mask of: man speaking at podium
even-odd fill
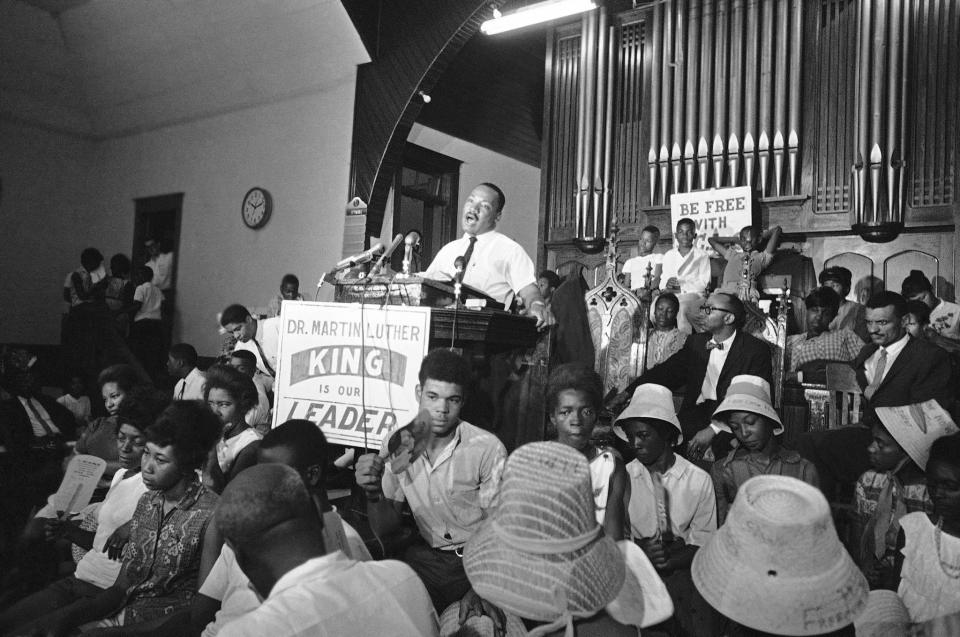
[[[425,272],[426,277],[442,279],[454,279],[456,272],[456,261],[461,256],[463,260],[463,283],[478,289],[503,304],[512,290],[522,299],[527,315],[536,319],[538,328],[553,325],[554,319],[537,287],[537,276],[533,261],[519,244],[495,230],[505,203],[505,196],[501,189],[492,183],[482,183],[474,188],[465,201],[462,216],[463,236],[443,246]]]

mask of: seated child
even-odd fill
[[[120,555],[129,538],[129,524],[140,498],[147,490],[141,475],[141,460],[145,447],[145,430],[152,424],[164,405],[153,390],[144,388],[133,392],[124,400],[117,414],[115,430],[115,444],[118,451],[119,467],[103,502],[89,507],[81,523],[55,517],[45,519],[45,533],[48,539],[61,538],[67,539],[84,552],[78,562],[73,576],[62,579],[42,590],[19,601],[0,615],[0,635],[19,627],[25,631],[30,623],[56,610],[86,604],[88,600],[114,584],[121,569]],[[94,521],[90,526],[86,524],[88,519]]]
[[[754,302],[760,296],[757,287],[758,277],[771,263],[778,244],[782,230],[780,226],[775,226],[762,234],[753,226],[746,226],[740,230],[739,240],[729,247],[724,245],[723,240],[713,237],[708,238],[710,245],[727,261],[719,290],[736,294],[742,282],[743,260],[746,255],[749,259],[749,277],[747,282]],[[758,249],[765,238],[766,243],[762,251]]]
[[[85,624],[99,620],[101,626],[126,626],[152,620],[187,606],[196,593],[202,542],[218,496],[201,484],[197,474],[215,443],[220,430],[220,422],[200,401],[177,401],[165,409],[160,416],[145,432],[145,448],[141,464],[143,481],[148,490],[139,500],[132,518],[129,540],[123,550],[122,566],[113,586],[87,597],[84,604],[71,604],[46,614],[34,626],[44,634],[64,635]]]
[[[288,273],[281,279],[280,293],[271,298],[267,306],[266,318],[279,316],[282,303],[285,300],[292,300],[303,301],[303,297],[299,292],[299,279],[293,274]]]
[[[57,399],[57,402],[69,410],[74,416],[80,429],[85,427],[91,416],[91,406],[90,399],[85,393],[85,384],[82,375],[73,372],[69,377],[65,389],[64,395]]]
[[[769,383],[760,377],[748,375],[740,375],[733,378],[724,400],[713,413],[713,419],[725,424],[737,438],[739,444],[724,458],[714,463],[711,473],[717,497],[718,522],[722,525],[739,489],[749,478],[763,474],[787,475],[818,487],[818,476],[813,464],[799,455],[796,451],[783,449],[779,438],[785,429],[772,405]]]
[[[603,386],[602,379],[593,369],[578,363],[568,363],[555,368],[548,381],[546,403],[551,424],[556,431],[558,441],[583,453],[589,462],[598,523],[602,524],[607,535],[618,542],[628,534],[628,522],[626,518],[626,507],[629,499],[628,479],[624,463],[618,452],[608,447],[600,447],[594,444],[591,438],[602,408]]]
[[[207,468],[207,484],[219,493],[229,481],[242,470],[256,463],[257,449],[262,435],[248,424],[246,416],[257,404],[257,391],[252,380],[232,367],[216,366],[208,370],[204,392],[207,404],[222,424],[222,436],[213,449]]]
[[[852,553],[873,588],[893,589],[896,585],[897,543],[901,518],[912,512],[932,513],[933,508],[923,471],[926,461],[925,457],[934,441],[933,430],[928,435],[911,424],[891,421],[893,426],[889,428],[880,422],[873,422],[871,429],[873,440],[868,448],[869,460],[873,468],[865,472],[857,481],[855,495],[855,520],[851,542]]]
[[[537,286],[545,303],[550,307],[553,294],[562,283],[562,281],[558,274],[552,270],[546,269],[539,273],[537,280]]]
[[[655,226],[649,225],[643,228],[638,243],[638,255],[629,259],[623,264],[622,271],[626,278],[623,284],[632,290],[644,289],[645,279],[647,275],[648,265],[650,266],[650,289],[655,290],[659,289],[662,270],[663,255],[653,252],[660,238],[660,230]]]
[[[672,448],[683,441],[682,431],[675,412],[672,391],[660,385],[646,384],[637,387],[629,405],[617,418],[614,425],[615,434],[630,445],[637,457],[626,465],[631,484],[628,511],[632,538],[644,551],[666,584],[676,610],[674,618],[675,626],[668,628],[676,633],[708,637],[715,634],[716,616],[693,587],[690,577],[690,564],[698,549],[706,543],[717,528],[717,506],[714,488],[709,474],[674,452]]]
[[[699,308],[710,283],[711,272],[709,253],[694,246],[697,233],[695,222],[687,217],[679,220],[676,226],[675,238],[677,247],[666,252],[663,256],[660,289],[676,294],[680,303],[680,312],[678,316],[678,324],[681,330],[691,332],[692,326],[698,324]]]
[[[245,422],[263,435],[269,430],[271,421],[271,402],[270,397],[262,380],[256,373],[257,367],[256,358],[254,354],[248,350],[234,350],[230,355],[229,362],[230,366],[252,380],[257,392],[257,404],[245,414]]]
[[[960,612],[960,432],[939,438],[933,442],[926,466],[927,488],[933,503],[933,512],[914,512],[900,519],[902,556],[898,592],[914,622],[923,622],[942,616]]]

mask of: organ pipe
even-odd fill
[[[903,182],[907,77],[905,73],[910,44],[910,23],[909,0],[860,0],[856,76],[856,114],[855,159],[852,169],[854,192],[854,206],[851,214],[853,229],[868,241],[883,242],[893,240],[903,228],[904,211]]]
[[[803,35],[802,0],[663,0],[654,4],[648,24],[652,32],[648,168],[651,205],[668,205],[670,193],[746,184],[758,189],[761,197],[797,195],[799,188],[801,58]]]
[[[609,206],[611,187],[615,66],[617,45],[614,29],[608,26],[607,10],[602,8],[585,13],[581,21],[581,46],[580,55],[578,132],[577,137],[577,167],[576,220],[577,236],[574,243],[584,252],[596,253],[603,249],[610,217]]]

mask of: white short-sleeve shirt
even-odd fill
[[[463,283],[479,289],[499,302],[504,302],[510,291],[517,292],[531,284],[536,284],[537,278],[534,264],[530,257],[520,245],[508,237],[496,231],[489,231],[476,236],[477,240],[471,257],[464,274]],[[456,259],[464,255],[469,247],[469,234],[449,243],[442,247],[426,271],[428,277],[449,280],[454,277]]]

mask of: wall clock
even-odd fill
[[[244,223],[251,229],[257,229],[261,228],[269,221],[272,211],[273,204],[271,195],[266,189],[258,187],[252,187],[245,195],[242,203],[241,212]]]

